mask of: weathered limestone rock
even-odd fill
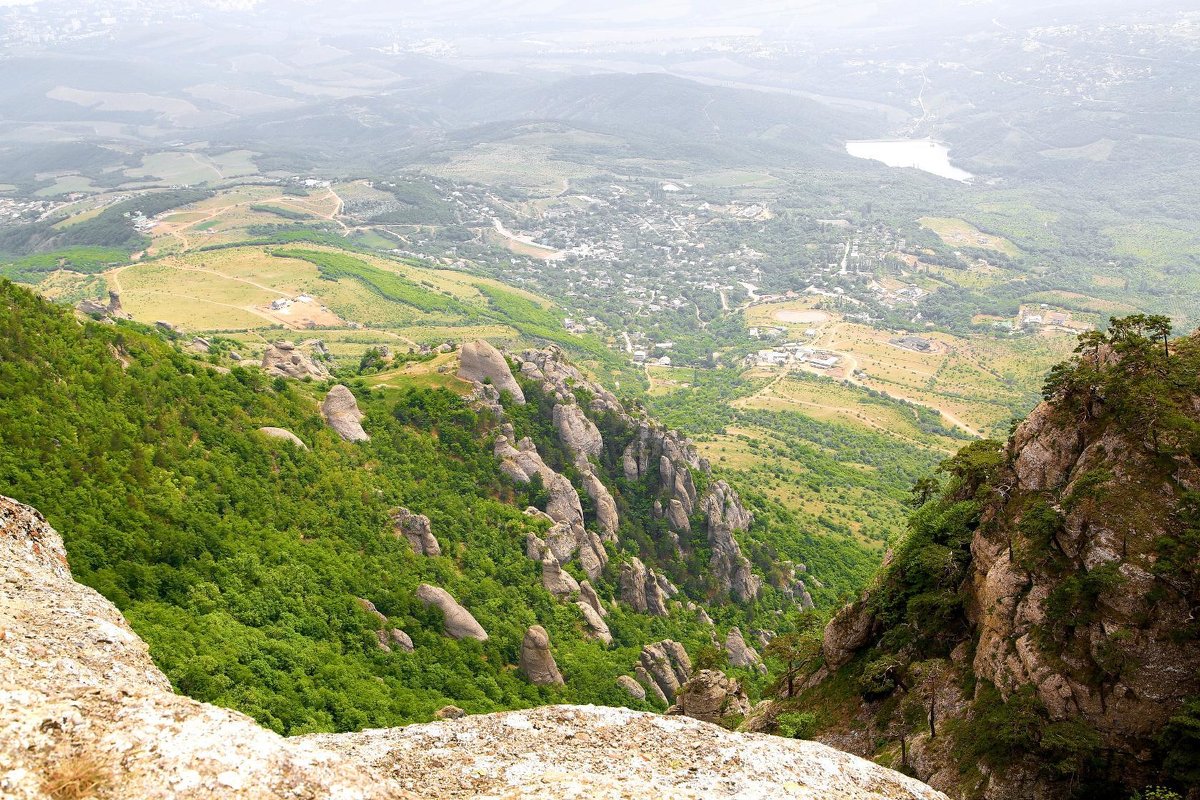
[[[659,576],[653,570],[647,569],[640,559],[634,557],[622,565],[619,579],[621,600],[630,606],[638,613],[646,613],[657,616],[668,616],[667,603],[668,592],[673,593],[674,588],[664,579],[660,583]]]
[[[679,687],[674,704],[667,710],[667,714],[687,716],[707,722],[715,723],[732,716],[745,716],[750,710],[749,702],[741,683],[716,670],[701,670]]]
[[[330,389],[321,407],[321,411],[327,423],[346,441],[355,442],[369,441],[370,437],[362,428],[361,421],[365,415],[359,409],[355,397],[347,387],[339,384]]]
[[[407,652],[414,652],[414,644],[410,636],[404,630],[394,628],[390,630],[390,637],[392,645],[397,646]]]
[[[321,363],[304,354],[292,342],[280,341],[266,347],[261,364],[262,369],[272,376],[294,378],[298,379],[309,377],[315,380],[324,380],[330,377],[328,369]]]
[[[757,652],[746,643],[739,628],[735,627],[729,630],[724,643],[724,648],[728,656],[730,666],[752,668],[762,673],[766,673],[766,668]]]
[[[826,626],[823,636],[822,651],[825,664],[831,670],[836,669],[852,660],[856,652],[869,642],[877,627],[876,619],[868,610],[865,600],[860,600],[840,609]]]
[[[651,682],[668,701],[674,701],[678,688],[691,677],[692,667],[690,659],[682,645],[672,640],[664,640],[660,642],[644,645],[639,657],[639,665]]]
[[[627,675],[620,675],[617,680],[618,685],[629,694],[631,698],[641,701],[646,699],[646,689],[633,678]]]
[[[460,364],[457,375],[464,380],[480,383],[488,381],[500,391],[509,391],[517,404],[525,404],[525,398],[519,385],[513,376],[507,360],[494,346],[483,340],[463,344],[460,353]]]
[[[402,507],[395,510],[391,516],[394,531],[397,536],[404,536],[416,554],[427,556],[439,556],[441,552],[440,545],[432,533],[430,520],[424,515],[414,513]]]
[[[669,502],[666,511],[667,520],[672,530],[679,532],[687,532],[691,530],[690,521],[682,503],[677,498],[672,498]]]
[[[297,436],[287,429],[267,426],[259,428],[259,432],[268,437],[282,440],[290,442],[299,449],[305,451],[309,449],[305,443]]]
[[[85,299],[76,306],[81,313],[103,320],[132,319],[132,316],[123,310],[119,293],[109,290],[107,302],[103,302],[93,299]]]
[[[761,579],[753,574],[749,561],[743,554],[733,535],[733,531],[747,531],[752,523],[752,516],[741,504],[736,492],[724,481],[720,479],[711,486],[702,503],[702,508],[707,517],[708,541],[712,550],[710,565],[721,586],[738,602],[747,602],[755,598],[761,588]]]
[[[550,706],[529,710],[473,716],[458,720],[347,734],[322,734],[303,738],[337,750],[385,775],[394,775],[423,797],[453,800],[472,798],[543,798],[549,800],[664,798],[671,800],[720,800],[762,798],[797,800],[945,800],[944,795],[898,773],[815,742],[762,735],[732,733],[689,717],[669,717],[626,709],[585,706]]]
[[[550,594],[560,599],[570,597],[580,591],[580,585],[570,574],[562,569],[559,563],[552,554],[547,553],[542,560],[542,584]]]
[[[588,637],[601,642],[606,646],[611,645],[613,640],[610,630],[603,618],[593,607],[580,599],[576,604],[583,615],[589,629]]]
[[[580,588],[581,600],[591,606],[599,616],[603,617],[607,616],[608,612],[602,604],[594,588],[589,581],[586,580],[580,583]]]
[[[549,638],[543,627],[535,625],[528,628],[524,636],[520,653],[519,666],[522,672],[532,684],[539,686],[563,685],[564,681],[551,652]]]
[[[616,502],[603,482],[591,471],[583,473],[582,479],[585,491],[592,500],[596,515],[596,522],[606,540],[616,541],[619,520]]]
[[[72,581],[61,539],[36,510],[0,496],[0,766],[0,795],[13,800],[47,800],[46,782],[80,773],[98,782],[92,797],[149,800],[283,800],[287,798],[377,799],[411,797],[386,776],[374,774],[311,742],[283,738],[262,728],[246,716],[177,695],[149,657],[147,649],[112,604],[96,592]]]
[[[456,639],[471,638],[483,641],[488,639],[488,634],[471,614],[464,608],[445,590],[428,584],[420,584],[416,592],[417,597],[424,605],[437,607],[443,614],[446,634]]]
[[[603,451],[603,442],[600,432],[579,406],[575,402],[557,403],[553,409],[552,418],[562,445],[574,458],[577,464],[587,464],[589,457],[599,456]]]

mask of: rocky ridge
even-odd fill
[[[1195,622],[1200,601],[1194,550],[1199,525],[1200,459],[1195,431],[1200,423],[1200,392],[1195,379],[1200,350],[1197,338],[1173,341],[1169,360],[1162,342],[1119,338],[1120,327],[1109,343],[1088,344],[1061,375],[1062,384],[1019,425],[1006,443],[975,442],[945,464],[951,484],[916,515],[932,533],[919,552],[900,550],[886,562],[877,583],[828,623],[822,641],[823,668],[813,679],[817,684],[833,673],[856,675],[863,688],[857,719],[862,728],[827,730],[822,739],[863,755],[875,755],[876,737],[901,728],[899,714],[878,714],[886,701],[918,699],[942,727],[935,739],[922,724],[909,738],[910,763],[916,774],[949,793],[999,800],[1064,797],[1081,780],[1123,796],[1152,784],[1191,780],[1170,754],[1172,725],[1196,725],[1186,708],[1200,697],[1200,633]],[[968,773],[956,763],[956,747],[986,741],[1002,723],[1029,732]],[[938,579],[958,606],[929,591],[909,600],[905,587],[920,584],[932,563],[942,563]],[[1178,372],[1170,382],[1146,383],[1147,377]],[[1175,753],[1195,752],[1194,739],[1184,739]],[[933,613],[914,612],[932,601]]]
[[[739,603],[756,599],[763,585],[737,543],[736,534],[747,532],[754,521],[733,488],[723,481],[715,481],[702,495],[697,491],[695,473],[709,478],[710,468],[687,439],[644,418],[631,414],[611,392],[593,381],[566,360],[560,348],[552,347],[540,350],[526,350],[515,356],[521,378],[537,383],[541,392],[552,401],[552,419],[557,438],[578,476],[578,486],[561,473],[548,466],[531,438],[517,439],[512,424],[503,422],[494,449],[503,471],[519,483],[527,483],[537,474],[549,495],[546,512],[554,524],[545,536],[528,542],[528,555],[547,566],[547,586],[564,599],[575,590],[560,579],[557,568],[576,558],[590,579],[596,581],[609,561],[603,542],[617,542],[621,523],[617,502],[597,467],[605,451],[605,439],[592,417],[600,414],[615,417],[632,434],[616,465],[627,481],[649,480],[655,495],[654,514],[667,521],[672,548],[682,555],[681,534],[690,534],[693,514],[702,514],[712,556],[709,564],[721,590]],[[666,578],[634,557],[620,564],[620,599],[641,613],[664,616],[669,613],[668,601],[679,592]],[[501,353],[499,362],[482,343],[464,348],[465,374],[477,379],[485,372],[491,383],[506,382],[513,372]],[[503,412],[479,391],[488,387],[477,384],[477,402],[503,417]],[[584,518],[581,491],[591,502],[595,533]],[[801,601],[811,603],[802,582],[796,582]],[[545,560],[548,553],[557,565]]]
[[[332,749],[423,796],[455,800],[461,798],[560,798],[704,800],[735,797],[744,800],[774,800],[778,798],[837,800],[945,800],[945,796],[912,779],[817,743],[755,734],[733,734],[713,725],[685,717],[667,717],[624,709],[587,706],[550,706],[531,710],[470,717],[446,722],[348,734],[302,737],[315,744]]]

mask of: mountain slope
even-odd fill
[[[763,611],[776,631],[793,625],[805,593],[802,581],[763,587],[736,543],[751,521],[727,485],[712,478],[683,439],[634,414],[552,352],[529,351],[519,377],[526,404],[493,390],[505,383],[481,372],[474,399],[395,376],[394,384],[370,390],[361,382],[326,392],[332,381],[294,380],[239,366],[228,371],[185,354],[156,334],[131,323],[84,323],[11,284],[0,284],[0,488],[37,506],[62,530],[75,574],[120,606],[176,689],[200,700],[240,709],[278,732],[348,730],[426,720],[448,703],[476,713],[564,700],[661,709],[672,697],[644,700],[616,680],[631,673],[650,688],[655,666],[642,652],[646,645],[668,639],[697,655],[737,624],[749,632]],[[536,686],[516,669],[527,631],[536,624],[546,631],[565,686]],[[488,636],[456,638],[458,610],[467,612]],[[754,669],[741,670],[751,690],[763,680]],[[511,376],[508,361],[496,354],[490,366]],[[341,429],[370,439],[351,443],[329,426]],[[444,590],[459,606],[444,604],[433,589]]]
[[[166,678],[149,660],[145,647],[111,603],[70,579],[61,538],[35,510],[0,495],[0,625],[6,644],[0,651],[0,677],[12,691],[1,692],[0,787],[12,800],[56,800],[85,797],[187,800],[292,798],[343,800],[468,797],[514,792],[552,798],[663,795],[681,798],[744,796],[745,789],[765,796],[804,791],[839,800],[938,799],[943,796],[903,776],[818,744],[727,733],[712,725],[621,709],[560,706],[353,734],[284,739],[257,726],[244,716],[171,694]],[[681,768],[679,753],[689,753],[689,768]]]
[[[940,493],[928,483],[917,488],[926,501],[911,519],[911,534],[863,598],[840,612],[824,631],[823,666],[797,698],[780,704],[822,708],[822,739],[906,768],[954,796],[996,798],[1122,797],[1155,783],[1194,793],[1200,785],[1200,627],[1196,622],[1200,596],[1200,338],[1167,341],[1168,324],[1160,317],[1116,320],[1110,333],[1085,335],[1077,357],[1053,371],[1042,403],[1006,443],[977,442],[942,465],[949,481]]]

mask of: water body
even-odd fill
[[[970,181],[974,176],[970,173],[955,166],[950,162],[948,146],[929,138],[915,139],[863,140],[846,142],[846,150],[851,156],[879,161],[891,167],[918,169],[941,177],[963,182]]]

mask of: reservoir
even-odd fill
[[[942,177],[962,182],[966,182],[973,178],[972,174],[956,167],[950,162],[948,146],[929,138],[915,139],[863,140],[846,142],[846,150],[851,156],[879,161],[891,167],[914,168]]]

